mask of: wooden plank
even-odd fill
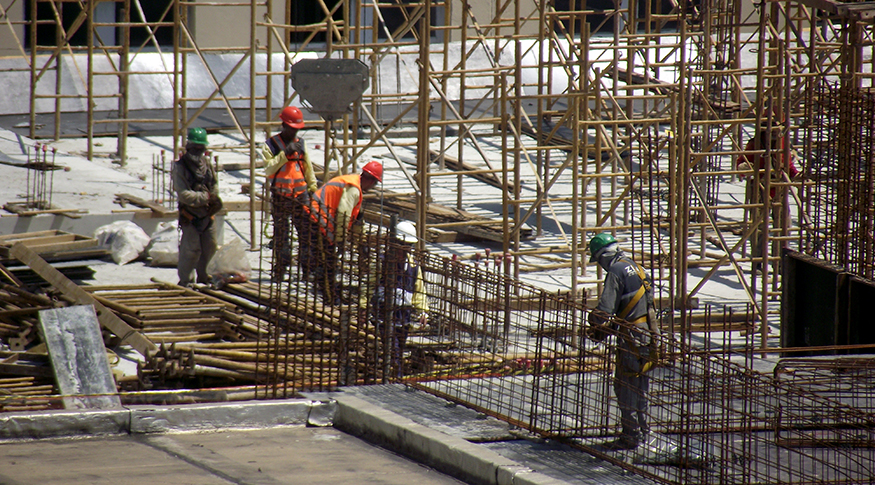
[[[250,201],[246,200],[247,201],[223,201],[223,211],[232,212],[250,211]],[[261,200],[257,200],[255,203],[255,210],[259,211],[263,210],[265,203]]]
[[[91,248],[97,246],[97,240],[93,238],[85,238],[79,235],[77,239],[72,237],[76,235],[70,235],[70,237],[62,236],[28,239],[17,241],[26,245],[39,254],[60,252]],[[0,256],[4,257],[9,257],[9,247],[10,246],[0,245]]]
[[[460,161],[444,153],[443,158],[444,166],[448,169],[455,171],[466,172],[476,172],[482,169]],[[497,188],[504,190],[504,185],[499,177],[494,173],[473,173],[463,174]],[[439,153],[433,150],[429,150],[429,163],[436,163],[440,161]]]
[[[465,211],[440,205],[432,202],[428,206],[428,224],[459,223],[451,228],[445,227],[441,229],[471,236],[474,238],[491,241],[502,242],[504,237],[502,221],[490,219],[486,217]],[[408,198],[395,197],[393,193],[383,190],[382,204],[388,213],[396,213],[404,219],[416,220],[416,202],[412,197]],[[379,189],[373,189],[364,199],[369,201],[380,200],[380,193]],[[523,227],[520,232],[521,239],[525,240],[534,237],[531,228]]]
[[[618,74],[621,82],[629,82],[630,84],[647,85],[649,90],[654,93],[661,95],[665,95],[670,91],[677,91],[677,86],[648,75],[635,72],[630,72],[622,68],[618,68]]]
[[[29,233],[19,233],[0,237],[0,257],[9,258],[9,248],[20,241],[39,254],[52,253],[78,250],[96,247],[98,244],[96,239],[72,233],[68,233],[63,231],[53,230],[49,231],[41,231]]]
[[[68,209],[53,207],[45,209],[32,209],[27,202],[9,202],[3,206],[4,209],[18,216],[31,216],[43,214],[58,214],[77,219],[82,217],[77,214],[88,213],[88,211],[83,209]]]
[[[11,255],[29,267],[41,277],[52,285],[63,294],[77,303],[85,305],[94,305],[100,324],[121,339],[121,344],[127,343],[144,356],[148,356],[150,352],[157,351],[157,346],[122,320],[111,311],[97,301],[87,292],[68,279],[59,271],[50,265],[37,254],[25,245],[17,243],[10,250]]]
[[[26,234],[20,234],[24,237],[13,238],[4,242],[10,246],[17,242],[23,242],[32,248],[34,245],[47,244],[55,244],[74,241],[78,237],[74,234],[66,233],[58,233],[60,234],[38,236],[36,237],[27,236]]]
[[[116,198],[123,207],[125,202],[129,202],[132,204],[149,209],[156,213],[166,216],[176,211],[173,209],[169,209],[160,204],[150,201],[128,194],[116,194]]]
[[[426,242],[437,243],[442,243],[465,242],[479,239],[452,231],[428,227],[426,237]],[[381,225],[385,227],[390,227],[391,223],[391,214],[368,209],[364,209],[362,212],[365,220],[373,224]]]
[[[56,235],[60,232],[57,230],[45,230],[43,231],[39,231],[23,233],[19,233],[11,234],[0,236],[0,243],[11,241],[16,241],[22,238],[30,238],[52,236]],[[10,247],[13,243],[9,243]]]
[[[26,376],[41,377],[52,377],[52,372],[49,366],[41,366],[25,364],[20,364],[0,363],[0,375]]]
[[[231,171],[250,170],[250,162],[218,162],[218,169],[221,171]],[[254,168],[257,169],[264,168],[264,160],[258,159],[255,163]]]
[[[53,372],[66,409],[106,409],[121,408],[121,403],[109,364],[96,313],[92,304],[43,310],[39,312],[39,321],[52,365]]]
[[[25,243],[27,246],[39,254],[48,253],[57,253],[61,252],[92,248],[98,246],[96,238],[85,238],[66,242],[53,243],[49,241],[37,243],[35,244]]]

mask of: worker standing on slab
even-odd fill
[[[349,232],[362,215],[361,210],[363,195],[369,191],[378,183],[382,181],[383,169],[379,162],[371,161],[363,167],[361,174],[350,174],[334,177],[313,194],[310,203],[305,209],[309,216],[309,230],[310,243],[317,257],[308,259],[305,264],[310,265],[308,272],[313,273],[316,280],[316,289],[325,297],[327,302],[339,303],[339,293],[336,278],[338,252],[342,250]]]
[[[647,374],[655,363],[658,328],[655,318],[652,286],[644,270],[621,250],[615,238],[607,233],[600,233],[589,240],[590,262],[597,262],[607,272],[602,293],[596,309],[589,313],[586,334],[590,339],[601,341],[610,334],[617,335],[614,387],[621,415],[622,434],[619,439],[604,445],[609,449],[614,450],[635,448],[644,440],[649,430],[647,418],[649,378]]]
[[[192,273],[196,271],[196,282],[206,284],[210,282],[206,267],[217,250],[217,228],[213,217],[222,209],[222,202],[219,196],[217,175],[210,163],[206,150],[208,144],[206,131],[202,128],[194,127],[188,129],[185,153],[172,166],[172,179],[178,202],[179,222],[181,233],[179,245],[178,271],[179,285],[188,287],[192,282]]]
[[[413,254],[413,246],[417,241],[415,224],[408,221],[401,221],[396,225],[384,252],[370,259],[368,272],[360,289],[359,304],[361,309],[369,308],[378,332],[386,346],[390,346],[391,362],[395,377],[401,378],[404,373],[403,359],[406,341],[412,326],[424,327],[427,323],[429,309],[423,273]]]
[[[745,151],[765,151],[761,154],[740,154],[736,160],[736,169],[750,172],[738,175],[742,180],[746,180],[745,195],[745,204],[751,204],[750,219],[757,226],[752,235],[751,254],[754,269],[760,268],[762,261],[755,261],[763,256],[766,243],[765,236],[769,228],[769,220],[770,214],[775,226],[782,227],[790,219],[789,208],[786,202],[787,188],[783,186],[779,193],[773,185],[767,193],[765,187],[767,179],[770,183],[781,183],[786,181],[784,177],[785,172],[791,180],[800,174],[795,164],[795,149],[784,150],[788,145],[785,137],[779,136],[781,129],[779,125],[770,127],[764,123],[757,131],[757,135],[749,140],[745,147]],[[767,203],[772,210],[767,212],[763,210],[763,203]]]
[[[308,238],[301,237],[306,220],[305,206],[309,205],[311,193],[317,189],[317,183],[304,141],[297,136],[299,130],[304,127],[303,115],[300,109],[292,105],[283,109],[280,115],[282,126],[281,132],[269,138],[262,147],[262,156],[265,162],[265,172],[269,182],[272,218],[273,222],[273,253],[272,280],[276,282],[283,281],[286,269],[291,265],[291,227],[294,226],[298,236],[299,249],[298,254],[299,268],[303,271],[309,266],[299,263],[312,257]]]

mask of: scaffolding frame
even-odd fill
[[[127,109],[131,76],[165,76],[173,93],[174,153],[178,153],[187,127],[209,106],[222,105],[249,148],[252,234],[256,232],[256,160],[259,141],[276,126],[280,107],[271,96],[275,82],[283,82],[283,105],[302,102],[290,90],[290,67],[303,52],[318,51],[321,56],[363,60],[371,69],[370,89],[342,120],[324,120],[325,174],[354,171],[370,148],[389,148],[415,193],[418,232],[423,240],[432,228],[452,228],[427,222],[431,187],[437,181],[455,178],[458,209],[468,206],[464,188],[478,175],[491,174],[500,180],[502,247],[507,272],[519,277],[527,261],[543,257],[545,267],[571,270],[571,297],[582,299],[603,274],[586,263],[586,241],[597,232],[611,231],[648,270],[663,291],[662,310],[675,314],[680,332],[696,296],[719,270],[729,268],[743,287],[759,321],[763,347],[776,314],[773,308],[781,286],[777,272],[783,246],[815,253],[829,231],[817,216],[820,189],[838,180],[821,170],[813,180],[810,160],[822,155],[825,141],[815,125],[826,86],[865,94],[873,78],[871,9],[865,4],[807,0],[777,0],[748,6],[734,0],[676,4],[664,12],[660,4],[629,2],[626,7],[597,12],[574,0],[568,10],[557,11],[551,2],[532,0],[424,0],[399,4],[317,0],[324,20],[307,25],[291,25],[291,1],[280,15],[272,1],[171,1],[161,20],[146,22],[139,0],[113,0],[123,13],[110,23],[95,19],[96,2],[80,0],[28,0],[32,13],[41,5],[51,6],[54,20],[11,21],[7,14],[14,1],[0,11],[6,27],[29,26],[29,42],[16,36],[30,72],[31,135],[43,100],[50,101],[57,137],[65,103],[85,102],[88,119],[88,158],[92,157],[95,124],[118,123],[118,156],[124,161],[130,125],[168,121],[138,118]],[[765,167],[764,194],[775,188],[778,196],[727,203],[721,184],[740,175],[733,162],[739,154],[770,156],[769,150],[745,150],[745,142],[759,125],[785,137],[784,156],[794,151],[802,164],[802,180],[771,179],[772,167]],[[191,11],[248,7],[249,44],[227,47],[199,46]],[[136,55],[149,47],[164,55],[153,31],[158,28],[173,28],[173,59],[160,71],[137,71]],[[393,132],[416,125],[416,166],[411,174],[394,150]],[[756,261],[746,249],[754,243],[754,211],[767,218],[775,211],[786,214],[796,212],[765,232],[761,244],[766,250]],[[540,236],[546,221],[559,227],[559,244],[549,248],[521,241],[520,228],[532,223]],[[69,57],[86,89],[82,94],[65,94],[60,63]],[[189,94],[193,62],[206,70],[213,90],[207,97]],[[248,67],[249,94],[230,97],[224,90],[233,75]],[[853,113],[839,104],[840,147],[851,145]],[[209,69],[208,54],[238,55],[235,66],[224,75]],[[481,144],[488,135],[501,141],[501,160],[490,159]],[[37,26],[54,26],[57,45],[39,46]],[[391,32],[382,16],[386,8],[399,8],[404,21]],[[76,21],[65,30],[61,19],[65,4],[81,9]],[[865,144],[837,158],[846,165],[872,149]],[[469,170],[448,170],[444,160],[451,155],[476,167]],[[149,29],[148,39],[140,45],[130,45],[132,27]],[[87,46],[73,46],[69,41],[78,28],[87,30]],[[114,92],[95,85],[104,76],[118,84]],[[826,257],[847,262],[850,252],[838,249]],[[698,283],[690,283],[689,272],[701,268],[707,271]],[[305,42],[290,43],[292,33],[308,33]],[[248,107],[248,124],[237,117],[239,107]],[[114,41],[103,38],[101,29],[115,29]],[[117,113],[116,117],[99,117],[100,108]],[[401,76],[409,77],[413,88],[404,90]],[[475,67],[472,59],[485,60],[487,67]],[[385,82],[393,68],[396,85]],[[556,214],[570,210],[570,221]],[[476,17],[489,10],[484,23]],[[283,55],[278,65],[271,54]]]

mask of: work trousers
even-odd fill
[[[209,284],[209,277],[207,270],[207,266],[217,249],[217,229],[215,221],[211,219],[201,231],[190,221],[180,221],[181,235],[179,245],[178,274],[180,286],[188,286],[192,281],[192,273],[196,272],[196,283]]]
[[[404,364],[403,360],[406,343],[411,327],[411,321],[414,311],[412,307],[397,308],[391,311],[386,309],[383,302],[376,301],[373,305],[373,311],[376,323],[376,328],[385,351],[389,353],[393,376],[400,379],[404,374]],[[387,316],[390,321],[388,326],[384,322]]]
[[[331,241],[320,229],[319,224],[307,215],[306,222],[302,225],[299,235],[299,240],[305,240],[310,257],[304,258],[299,255],[299,263],[304,273],[312,276],[315,288],[325,299],[326,303],[333,304],[339,303],[340,292],[339,284],[337,280],[338,262],[338,246]]]
[[[771,210],[763,216],[763,198],[767,194],[753,180],[749,180],[746,185],[746,204],[758,204],[750,209],[750,220],[755,222],[762,217],[762,221],[758,223],[751,237],[750,250],[751,259],[760,259],[763,255],[763,240],[771,225],[782,229],[790,219],[789,209],[781,202],[785,195],[785,190],[773,190],[775,193],[770,200]],[[770,254],[779,254],[779,250],[775,247],[768,250]]]
[[[614,382],[614,390],[616,395],[621,416],[622,434],[637,439],[650,430],[647,422],[649,382],[648,374],[641,372],[650,355],[650,349],[648,345],[639,345],[631,343],[624,338],[620,338],[617,348]]]
[[[299,266],[306,277],[309,266],[301,263],[312,257],[310,238],[305,234],[308,230],[308,221],[309,217],[305,211],[304,206],[307,200],[306,195],[295,198],[284,196],[272,190],[271,195],[271,206],[273,225],[273,262],[272,275],[277,281],[282,280],[291,263],[291,228],[294,227],[298,237],[298,258]]]

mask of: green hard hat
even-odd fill
[[[615,238],[609,233],[600,233],[589,240],[590,258],[590,262],[595,262],[600,251],[607,246],[617,242]]]
[[[191,143],[203,145],[205,146],[208,145],[206,129],[199,127],[192,127],[188,129],[187,138],[187,143]]]

